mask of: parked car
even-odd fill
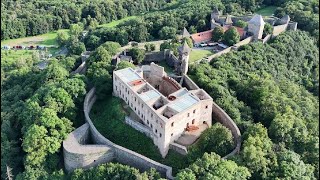
[[[205,47],[209,44],[203,43],[201,43],[200,45],[201,47]]]
[[[208,46],[212,46],[210,47],[217,45],[217,43],[209,43]]]

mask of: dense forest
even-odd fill
[[[266,5],[278,6],[275,15],[281,17],[288,13],[292,19],[298,22],[299,31],[281,34],[267,44],[257,43],[249,44],[216,59],[210,63],[202,63],[191,66],[188,73],[193,80],[213,97],[214,101],[226,111],[240,128],[243,142],[240,153],[227,161],[222,160],[220,156],[226,155],[234,146],[230,131],[216,123],[205,135],[209,137],[219,134],[220,139],[210,138],[200,138],[197,146],[192,147],[187,166],[176,175],[178,179],[319,179],[319,49],[319,12],[317,0],[217,0],[161,1],[157,0],[79,1],[10,1],[6,0],[1,2],[1,40],[36,35],[63,28],[71,29],[68,35],[61,33],[57,39],[61,46],[66,45],[69,51],[67,56],[57,56],[51,59],[46,69],[40,70],[37,65],[40,61],[35,53],[30,56],[13,59],[9,58],[14,51],[1,51],[1,179],[6,179],[10,173],[16,179],[90,179],[104,177],[126,179],[160,179],[159,174],[153,170],[143,173],[134,168],[118,164],[108,163],[89,170],[77,170],[67,175],[63,170],[63,162],[61,143],[69,133],[84,123],[82,107],[84,96],[92,86],[96,86],[98,95],[101,100],[112,93],[112,72],[116,67],[111,64],[111,58],[120,46],[132,41],[142,42],[151,40],[172,38],[185,27],[192,33],[209,29],[209,18],[213,7],[217,7],[227,13],[237,15],[253,12]],[[86,75],[73,75],[69,73],[81,62],[80,54],[86,50],[93,50],[92,54],[88,60],[88,69]],[[103,27],[95,28],[98,25],[134,15],[139,17],[124,22],[112,28]],[[89,33],[83,40],[80,33],[87,28]],[[121,63],[117,68],[125,68],[133,64]],[[137,56],[142,56],[144,52],[133,49]]]
[[[234,159],[239,165],[248,167],[254,178],[270,178],[274,177],[283,178],[301,179],[308,177],[318,176],[319,170],[319,108],[319,61],[319,52],[312,39],[304,32],[298,31],[282,34],[273,40],[270,44],[254,43],[241,47],[238,51],[229,53],[214,60],[211,64],[203,63],[191,68],[190,76],[213,97],[214,101],[228,113],[240,128],[243,135],[243,143],[241,151]],[[291,172],[296,170],[292,169],[282,169],[281,165],[282,161],[293,162],[292,167],[304,171],[296,174],[285,174],[286,171]],[[307,167],[293,167],[300,164]],[[313,167],[315,170],[313,176]]]
[[[101,0],[89,1],[78,1],[80,0],[72,1],[41,1],[37,0],[27,1],[20,0],[16,1],[1,1],[1,40],[30,36],[46,33],[51,31],[65,28],[69,28],[71,24],[81,22],[83,25],[88,26],[98,24],[106,23],[132,15],[136,15],[158,9],[162,7],[166,4],[166,0],[123,0],[113,1],[109,0],[105,1]]]

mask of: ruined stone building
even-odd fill
[[[213,100],[203,89],[189,90],[172,78],[168,76],[164,70],[164,68],[153,63],[148,68],[136,69],[128,68],[116,71],[113,72],[113,91],[114,95],[124,100],[128,105],[139,117],[145,126],[146,125],[153,133],[153,142],[158,148],[163,158],[167,155],[169,149],[169,145],[179,138],[182,134],[190,128],[196,128],[197,126],[205,124],[210,127],[212,123],[212,116],[211,118]],[[179,51],[187,53],[187,50],[182,47]],[[185,58],[186,54],[182,54],[183,58]]]

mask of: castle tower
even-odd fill
[[[178,48],[179,54],[179,61],[181,62],[180,71],[181,74],[187,74],[188,70],[188,68],[189,54],[191,50],[186,41],[185,41],[183,45],[184,46],[182,46]]]
[[[217,23],[219,20],[220,13],[216,7],[212,10],[214,11],[211,13],[211,19],[214,19]]]
[[[254,16],[248,23],[248,31],[252,33],[253,35],[254,40],[262,39],[263,32],[265,23],[261,15],[254,15]]]
[[[227,13],[226,19],[224,23],[224,25],[232,25],[233,23],[231,16],[228,14]]]
[[[188,37],[192,36],[190,34],[184,26],[183,35],[182,33],[182,38]]]

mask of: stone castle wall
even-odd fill
[[[284,24],[282,25],[274,26],[273,29],[272,36],[274,37],[285,31],[286,31],[286,30],[288,26],[288,24]]]
[[[114,152],[114,156],[115,160],[121,163],[129,165],[137,168],[143,171],[151,168],[155,168],[162,176],[164,176],[169,179],[173,179],[172,172],[172,168],[152,160],[142,155],[130,150],[113,143],[98,132],[91,120],[89,114],[92,107],[92,106],[96,100],[95,92],[95,88],[92,88],[87,94],[85,98],[84,105],[84,110],[86,122],[88,123],[90,127],[91,137],[94,143],[100,144],[104,144],[112,147],[112,149]]]
[[[241,134],[239,129],[232,119],[230,118],[228,114],[215,103],[213,102],[212,110],[214,119],[215,119],[226,127],[231,130],[236,146],[234,150],[223,158],[225,159],[239,152],[240,151],[241,143]]]
[[[110,147],[105,145],[86,145],[89,139],[89,125],[86,123],[68,135],[67,139],[63,141],[63,145],[64,163],[65,167],[68,172],[72,171],[78,168],[82,168],[86,169],[95,166],[99,164],[106,163],[112,161],[114,157],[114,153]]]
[[[244,45],[249,44],[251,41],[252,43],[253,37],[254,36],[249,36],[251,37],[248,37],[245,39],[233,45],[237,48]]]
[[[180,154],[185,155],[187,155],[188,152],[186,147],[182,145],[172,142],[171,144],[170,142],[170,149],[172,149]]]
[[[144,61],[147,62],[159,62],[164,60],[165,58],[165,52],[163,51],[159,51],[157,52],[150,52],[145,54],[145,56]]]

